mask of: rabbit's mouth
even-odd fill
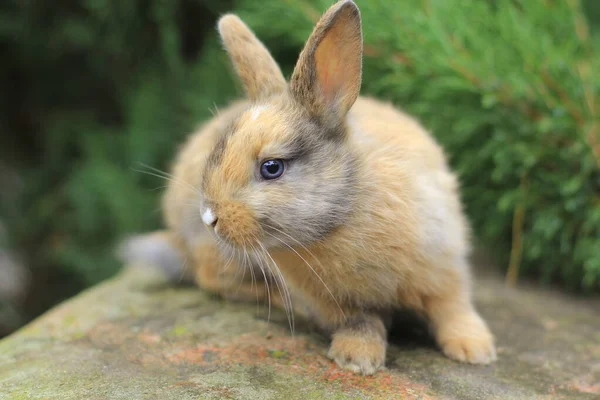
[[[280,238],[283,236],[275,231],[263,229],[261,228],[254,233],[245,237],[238,235],[232,237],[228,232],[224,232],[223,228],[218,224],[210,230],[212,235],[217,241],[223,250],[228,253],[243,254],[245,250],[249,254],[256,252],[269,251],[281,248],[288,248],[287,242]]]
[[[237,201],[222,201],[218,202],[214,202],[200,210],[202,221],[208,230],[214,234],[217,239],[224,242],[228,245],[238,249],[251,247],[252,245],[259,244],[259,239],[261,236],[261,228],[254,217],[253,213],[242,203]]]

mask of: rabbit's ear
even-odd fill
[[[352,0],[344,0],[333,5],[320,19],[301,53],[290,82],[290,89],[294,97],[314,115],[318,117],[327,124],[339,125],[356,100],[360,92],[362,71],[362,55],[363,45],[360,13],[358,8]]]
[[[284,91],[286,87],[286,81],[277,63],[263,44],[240,18],[232,14],[226,14],[218,20],[218,29],[224,45],[245,88],[248,98],[253,101],[259,100],[274,94]]]

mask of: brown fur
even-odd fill
[[[229,14],[222,17],[218,25],[219,32],[225,45],[229,50],[230,57],[246,89],[248,99],[257,100],[281,91],[286,87],[286,83],[278,65],[270,56],[268,51],[252,32],[237,16]]]
[[[224,16],[218,25],[225,44],[251,100],[234,103],[190,137],[178,156],[163,204],[168,229],[187,246],[185,252],[193,261],[200,286],[225,294],[231,288],[231,278],[219,275],[229,257],[233,256],[231,271],[243,267],[243,259],[254,256],[253,263],[291,289],[291,298],[282,297],[281,306],[289,306],[293,297],[295,307],[307,307],[317,322],[334,334],[329,355],[342,367],[368,375],[384,365],[386,342],[382,316],[397,307],[410,307],[428,318],[440,348],[449,358],[474,363],[488,363],[495,359],[493,337],[472,305],[468,258],[469,251],[468,226],[460,204],[457,181],[448,168],[443,151],[417,121],[388,104],[359,96],[362,46],[359,10],[353,2],[346,0],[333,5],[317,25],[299,59],[288,89],[282,82],[279,69],[262,44],[236,16]],[[264,181],[258,173],[262,161],[273,158],[289,158],[284,174],[278,180]],[[208,208],[219,218],[212,228],[203,226],[201,216]],[[247,286],[242,292],[252,301],[257,292]]]

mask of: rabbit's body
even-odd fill
[[[219,23],[221,35],[251,99],[237,102],[222,111],[189,139],[178,156],[163,204],[168,230],[165,237],[193,267],[198,285],[228,295],[235,293],[252,300],[257,294],[287,308],[291,305],[285,287],[290,289],[295,307],[305,310],[334,335],[329,355],[345,368],[371,374],[384,364],[386,345],[385,321],[394,308],[410,307],[428,318],[439,345],[448,357],[474,363],[487,363],[496,358],[491,334],[472,306],[468,262],[468,227],[461,208],[456,179],[449,169],[443,151],[417,121],[388,104],[359,96],[362,46],[358,10],[352,1],[343,1],[333,6],[317,25],[302,54],[288,87],[270,54],[236,16],[224,16]],[[271,281],[271,290],[248,283],[240,290],[238,268],[247,268]],[[275,296],[273,281],[284,287],[282,297]],[[254,70],[252,59],[259,59],[260,71]]]
[[[466,224],[460,208],[455,177],[448,169],[442,150],[416,120],[391,106],[374,99],[361,97],[356,102],[348,116],[349,146],[358,160],[356,198],[342,200],[354,202],[352,211],[344,223],[316,244],[298,248],[302,258],[287,248],[273,253],[289,284],[304,288],[314,285],[317,293],[329,296],[317,278],[305,272],[306,267],[296,266],[308,261],[328,284],[339,302],[343,299],[363,305],[388,307],[397,305],[398,298],[413,302],[416,295],[428,295],[445,290],[456,280],[467,280],[466,261],[468,250]],[[219,111],[219,115],[193,135],[185,145],[174,167],[174,180],[196,187],[200,186],[203,166],[219,137],[230,124],[242,114],[254,113],[249,102],[241,101]],[[203,226],[198,225],[198,207],[193,207],[197,194],[186,185],[174,184],[169,187],[164,203],[169,228],[187,240],[188,247],[198,241],[213,240]],[[298,247],[292,236],[286,240],[287,244]]]

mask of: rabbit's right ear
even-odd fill
[[[352,0],[342,0],[332,6],[321,18],[315,27],[300,56],[290,80],[290,90],[295,99],[312,114],[331,127],[335,127],[340,124],[358,97],[360,91],[362,75],[362,53],[363,47],[361,21],[359,9]]]
[[[250,100],[256,101],[284,91],[286,87],[286,81],[279,67],[267,49],[242,20],[234,14],[227,14],[218,19],[218,30],[227,51],[237,72],[240,77]]]

